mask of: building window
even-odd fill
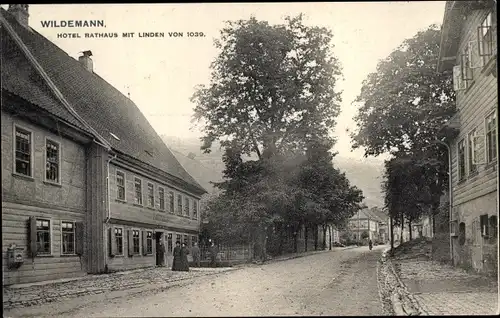
[[[496,160],[497,156],[497,139],[496,141],[497,135],[497,123],[496,112],[494,112],[486,118],[486,136],[487,158],[487,162],[489,163],[495,160]]]
[[[198,211],[198,203],[195,199],[193,202],[193,218],[196,219],[197,219]]]
[[[47,139],[46,140],[46,180],[52,182],[59,183],[59,178],[60,156],[60,146],[57,142]]]
[[[154,200],[154,184],[150,183],[148,183],[148,206],[150,207],[154,207],[155,205]]]
[[[117,199],[125,201],[125,174],[122,172],[117,170],[116,175],[117,195]]]
[[[182,196],[180,195],[178,195],[177,198],[178,209],[177,213],[180,214],[182,214],[183,210]]]
[[[147,231],[146,240],[146,254],[149,255],[153,254],[153,235],[152,231]]]
[[[64,222],[64,220],[61,224],[62,240],[62,254],[75,254],[75,226],[74,222]]]
[[[184,214],[188,216],[189,216],[190,202],[189,198],[186,197],[185,199],[184,208]]]
[[[163,187],[159,187],[158,189],[159,193],[159,209],[161,210],[165,210],[165,192]]]
[[[31,150],[32,140],[32,133],[18,127],[15,127],[15,172],[19,174],[28,176],[32,176],[31,162],[32,148]]]
[[[458,180],[461,181],[465,178],[465,174],[466,170],[465,165],[465,145],[464,140],[462,140],[458,142]]]
[[[133,230],[132,236],[133,242],[133,253],[136,254],[140,254],[140,231],[138,230]]]
[[[174,198],[174,194],[171,190],[169,193],[169,202],[170,212],[172,213],[176,212],[174,210],[175,205]]]
[[[138,178],[135,178],[135,204],[142,205],[142,180]]]
[[[167,250],[170,254],[173,250],[172,233],[168,233],[167,238]]]
[[[114,235],[116,246],[117,251],[117,255],[123,255],[123,229],[121,228],[115,228],[114,231]]]
[[[183,238],[183,242],[186,246],[190,246],[188,244],[188,235],[184,235]]]
[[[37,242],[37,250],[38,254],[51,254],[51,233],[50,220],[42,219],[38,219],[36,220]]]
[[[474,163],[474,159],[477,152],[477,145],[474,141],[474,138],[477,134],[476,129],[473,129],[468,135],[468,156],[469,170],[469,174],[473,174],[477,172],[477,164]]]
[[[196,236],[192,236],[191,238],[192,246],[194,246],[197,241],[197,240]]]
[[[180,234],[177,234],[176,237],[176,244],[177,242],[181,243],[181,240],[182,238]]]
[[[478,29],[479,47],[479,54],[482,58],[483,65],[485,65],[489,60],[495,52],[494,51],[496,47],[494,43],[493,34],[492,29],[496,23],[492,20],[497,18],[490,12],[483,21]]]

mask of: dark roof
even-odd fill
[[[477,0],[473,1],[446,1],[445,9],[441,31],[440,49],[437,68],[439,72],[454,66],[456,62],[455,57],[458,51],[459,47],[460,38],[462,34],[467,15],[471,13],[473,10],[482,9],[487,9],[496,8],[496,1],[488,0]]]
[[[0,36],[2,52],[1,57],[1,81],[2,89],[20,97],[32,104],[41,107],[53,115],[83,130],[88,133],[90,133],[62,104],[54,95],[45,83],[42,78],[33,68],[23,54],[19,54],[19,49],[12,39],[8,36],[4,27],[0,31]]]
[[[163,171],[194,187],[199,191],[206,192],[180,164],[135,104],[110,84],[96,74],[85,69],[80,63],[54,44],[33,29],[28,29],[20,25],[11,14],[1,8],[2,14],[13,28],[34,57],[78,114],[82,118],[105,139],[109,142],[114,150],[135,158],[145,163]],[[41,84],[34,81],[26,72],[19,75],[25,75],[16,86],[15,80],[11,80],[7,89],[16,91],[24,95],[30,91],[18,88],[28,82],[27,87],[41,86]],[[35,104],[43,107],[50,108],[55,112],[54,100],[38,98]],[[120,140],[115,139],[111,134],[116,135]],[[24,64],[22,68],[29,67]]]

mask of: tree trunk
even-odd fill
[[[297,253],[298,251],[298,241],[297,228],[295,228],[293,233],[294,237],[294,253]]]
[[[308,248],[308,227],[306,226],[304,226],[305,236],[304,235],[305,239],[305,244],[304,251],[307,252]]]
[[[401,223],[400,221],[401,226],[400,233],[401,231],[400,236],[400,243],[401,245],[404,241],[403,237],[404,227],[404,215],[401,215]]]
[[[267,231],[264,231],[263,243],[262,248],[262,260],[265,261],[267,260],[267,237],[268,239]]]
[[[278,255],[282,255],[283,254],[284,236],[286,235],[284,231],[284,227],[280,227],[279,236],[279,240]]]
[[[394,249],[394,230],[393,217],[391,213],[390,218],[390,239],[391,249],[391,253]]]
[[[314,227],[313,225],[313,230],[314,246],[314,250],[317,251],[318,249],[318,244],[319,238],[318,227],[316,224]]]
[[[408,220],[409,232],[409,241],[413,240],[412,239],[412,224],[411,220],[412,219]]]
[[[332,250],[332,231],[331,226],[332,225],[328,226],[329,234],[329,250]]]
[[[326,233],[328,225],[323,225],[323,250],[326,249]]]

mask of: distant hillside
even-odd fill
[[[213,186],[210,185],[210,181],[218,182],[222,180],[222,173],[224,166],[222,159],[223,152],[220,150],[218,145],[213,146],[210,154],[205,154],[200,150],[201,142],[196,138],[183,138],[168,136],[162,136],[163,140],[172,151],[183,167],[209,192],[214,191]],[[355,185],[362,190],[365,197],[365,204],[369,207],[377,206],[382,207],[384,202],[381,190],[381,184],[383,173],[383,162],[376,159],[355,159],[336,156],[333,164],[346,174],[352,185]]]

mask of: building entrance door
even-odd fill
[[[156,264],[157,266],[161,266],[164,264],[164,260],[166,249],[165,245],[163,241],[163,232],[157,232],[159,231],[155,232],[156,250]]]

